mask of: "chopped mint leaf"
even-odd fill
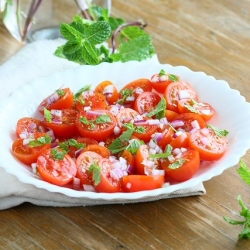
[[[228,135],[230,133],[228,131],[224,130],[221,129],[214,126],[210,124],[206,125],[213,130],[214,130],[214,131],[218,137],[224,137]]]
[[[44,117],[47,122],[52,123],[52,115],[50,111],[48,109],[44,108]]]
[[[95,162],[91,165],[90,166],[88,170],[89,175],[92,174],[92,179],[94,182],[94,186],[97,186],[101,181],[101,167]]]
[[[32,147],[36,147],[41,146],[46,144],[50,144],[52,140],[52,138],[48,135],[46,135],[37,139],[32,140],[29,142],[29,146]]]
[[[161,118],[165,117],[166,109],[166,104],[167,106],[165,98],[163,97],[157,105],[154,110],[153,110],[146,116],[151,117],[155,115],[156,115],[157,120],[158,119],[162,119]]]
[[[168,166],[170,169],[175,169],[179,168],[185,163],[186,159],[179,159],[177,160]]]

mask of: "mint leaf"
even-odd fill
[[[92,179],[94,182],[94,186],[97,186],[101,181],[101,172],[102,170],[100,166],[95,162],[91,165],[90,166],[88,170],[88,173],[89,175],[92,174]]]
[[[116,54],[112,54],[111,57],[115,61],[119,60],[123,62],[134,61],[141,61],[151,57],[155,52],[154,47],[153,49],[151,38],[148,36],[141,36],[120,45],[117,53]]]
[[[99,59],[95,49],[91,43],[87,42],[86,40],[83,44],[83,46],[81,50],[82,56],[86,62],[87,64],[91,65],[95,65],[99,64]]]
[[[90,84],[83,87],[76,92],[74,96],[75,100],[76,99],[80,98],[78,97],[81,96],[83,92],[89,91],[91,89],[91,85]]]
[[[186,159],[179,159],[169,165],[168,167],[171,169],[175,169],[179,168],[185,163]]]
[[[85,30],[85,39],[90,43],[93,45],[100,44],[104,42],[110,37],[111,33],[111,28],[108,22],[104,21],[100,21],[92,24]]]
[[[48,109],[44,108],[44,117],[47,122],[51,123],[52,121],[52,115],[50,111]]]
[[[66,54],[72,54],[76,52],[80,49],[82,45],[81,42],[77,41],[68,41],[63,47],[63,53]]]
[[[223,137],[227,136],[229,132],[225,130],[221,129],[210,124],[206,125],[213,130],[214,130],[214,131],[218,137]]]
[[[241,160],[240,163],[240,167],[237,171],[239,175],[240,175],[244,182],[245,181],[249,186],[250,184],[250,171],[247,167],[244,161]]]
[[[53,149],[52,148],[51,153],[52,158],[54,158],[56,160],[63,160],[65,155],[66,153],[67,155],[67,152],[63,150]]]
[[[50,144],[52,140],[52,138],[50,136],[46,135],[37,139],[32,140],[29,142],[29,146],[32,147],[36,147],[41,146],[46,144]]]
[[[153,110],[148,114],[147,115],[148,117],[152,117],[152,116],[156,115],[157,120],[158,119],[162,119],[161,118],[165,117],[166,109],[167,107],[165,106],[167,106],[165,98],[163,97],[157,105],[154,110]]]
[[[74,41],[76,40],[81,41],[82,38],[83,40],[83,35],[77,30],[69,25],[70,24],[64,23],[62,23],[60,29],[61,34],[62,34],[67,40]]]

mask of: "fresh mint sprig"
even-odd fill
[[[97,6],[90,6],[86,15],[83,17],[76,15],[71,24],[63,23],[61,24],[60,31],[63,36],[67,41],[64,45],[58,47],[54,54],[59,57],[81,64],[93,65],[97,65],[103,62],[108,62],[110,63],[119,61],[124,62],[130,61],[132,60],[141,61],[151,57],[156,52],[152,42],[151,36],[143,30],[146,25],[143,21],[139,21],[127,23],[122,19],[108,16],[108,10]],[[111,49],[103,44],[112,44],[112,49]],[[120,43],[117,45],[117,40]]]
[[[238,201],[241,207],[240,216],[244,219],[240,220],[234,220],[226,216],[222,217],[224,218],[224,220],[233,225],[241,225],[243,226],[243,230],[242,231],[238,236],[241,240],[243,238],[250,239],[250,209],[247,208],[243,201],[241,197],[241,195],[240,194],[237,198]],[[240,161],[240,166],[237,172],[245,182],[249,185],[250,185],[250,172],[243,160]]]

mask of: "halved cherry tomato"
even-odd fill
[[[48,149],[41,154],[40,154],[38,158],[37,159],[37,170],[39,173],[42,179],[52,184],[59,185],[57,186],[62,186],[67,184],[72,181],[75,176],[77,171],[75,163],[73,159],[67,154],[64,155],[63,159],[56,159],[53,155],[53,149]]]
[[[185,113],[181,114],[178,114],[180,115],[176,116],[175,120],[174,120],[170,123],[177,129],[181,128],[187,132],[189,132],[194,129],[199,128],[204,128],[208,125],[206,123],[200,115],[193,113]],[[179,123],[179,121],[183,123],[184,124]],[[176,122],[177,120],[177,124]],[[177,125],[174,125],[175,124]]]
[[[137,169],[136,173],[140,175],[145,175],[145,164],[144,166],[145,161],[149,159],[149,149],[148,145],[144,144],[145,145],[141,145],[138,150],[135,156],[136,171]]]
[[[49,109],[47,110],[56,109],[69,109],[73,107],[74,99],[74,95],[70,88],[65,88],[57,90],[52,94],[48,96],[48,97],[43,100],[39,106],[38,110],[43,114],[44,108]]]
[[[135,161],[135,157],[131,152],[127,150],[123,150],[122,154],[121,152],[121,157],[122,157],[127,161],[128,169],[128,174],[135,174],[136,172]]]
[[[48,131],[48,129],[47,129],[42,121],[34,118],[28,117],[24,117],[20,119],[19,119],[16,126],[16,134],[18,138],[25,138],[29,137],[29,135],[39,132],[45,133],[44,132]]]
[[[137,137],[139,140],[143,140],[146,143],[150,141],[152,135],[157,132],[158,126],[156,125],[143,125],[137,124],[139,125],[135,124],[137,125],[134,124],[135,129],[137,127],[141,127],[145,129],[145,133],[133,132],[133,136]]]
[[[109,158],[111,156],[111,152],[108,150],[109,149],[105,147],[98,144],[90,144],[92,145],[88,145],[80,152],[84,152],[89,151],[97,153],[103,157],[105,158]]]
[[[165,180],[164,179],[164,175],[152,176],[154,175],[126,175],[128,176],[124,176],[122,181],[123,183],[123,190],[126,192],[136,192],[155,189],[160,188],[163,186]]]
[[[89,167],[100,159],[102,159],[102,156],[92,151],[87,151],[81,153],[76,160],[76,164],[77,170],[76,177],[80,179],[81,185],[85,184],[90,185],[91,183],[89,177],[88,171]]]
[[[169,122],[173,121],[179,113],[175,112],[176,111],[168,110],[167,108],[165,116]]]
[[[112,172],[114,169],[114,168],[110,159],[105,158],[101,158],[97,163],[97,167],[98,169],[93,170],[92,175],[91,173],[94,188],[97,190],[95,191],[108,193],[121,192],[122,190],[122,183],[120,178],[116,178],[112,173]],[[99,172],[100,176],[99,175],[100,181],[101,182],[96,183],[94,179],[95,173],[93,172],[97,170]]]
[[[157,105],[161,99],[161,97],[155,92],[144,92],[138,96],[135,101],[134,108],[140,114],[148,113],[154,110]]]
[[[103,94],[105,96],[108,103],[109,104],[111,105],[116,103],[117,102],[119,98],[119,94],[117,89],[115,85],[110,81],[103,81],[96,86],[95,91],[95,92]]]
[[[153,88],[154,89],[158,92],[163,94],[167,87],[170,83],[179,81],[180,79],[180,77],[172,74],[168,74],[161,70],[161,72],[157,74],[154,74],[151,78],[151,84]]]
[[[165,169],[165,174],[166,178],[169,178],[176,181],[185,181],[193,177],[194,175],[198,170],[200,166],[200,160],[199,153],[197,150],[193,149],[188,149],[187,151],[183,153],[181,157],[175,160],[174,162],[170,163],[166,160],[161,163],[161,167],[164,171]]]
[[[226,151],[228,147],[228,141],[226,137],[224,136],[220,137],[216,134],[214,130],[210,128],[203,128],[205,129],[200,129],[190,134],[189,141],[189,146],[194,149],[198,150],[201,159],[211,161],[220,159],[224,154]]]
[[[122,110],[121,108],[116,116],[117,121],[117,125],[121,128],[122,128],[124,123],[128,123],[132,121],[139,116],[139,113],[136,111],[130,108],[122,108]]]
[[[151,81],[145,78],[141,78],[136,80],[135,80],[125,85],[119,92],[119,98],[118,103],[125,105],[127,107],[133,107],[134,105],[135,100],[138,96],[140,94],[144,92],[150,92],[152,91],[152,87],[150,82]]]
[[[77,110],[82,111],[85,109],[83,108],[100,109],[106,109],[107,107],[107,102],[106,98],[102,93],[98,93],[93,91],[85,91],[78,97],[76,101],[75,106]]]
[[[98,141],[98,142],[103,141],[109,137],[113,132],[114,128],[116,125],[116,119],[112,114],[110,111],[102,109],[97,109],[93,110],[81,111],[78,115],[76,121],[76,125],[79,132],[81,136],[85,137],[89,137],[94,139]]]
[[[29,138],[24,139],[20,138],[14,141],[14,142],[12,145],[12,152],[14,156],[22,162],[28,165],[32,165],[31,164],[36,162],[39,155],[45,150],[49,148],[50,148],[50,142],[39,146],[31,146],[29,142],[29,141],[42,139],[45,138],[46,134],[37,132],[38,133],[34,134],[34,137],[29,139]],[[27,143],[24,141],[27,140]]]
[[[180,98],[181,94],[183,91],[187,94],[184,96],[188,96],[189,99],[193,99],[197,101],[198,97],[196,93],[191,86],[191,85],[186,82],[182,81],[178,81],[180,82],[174,82],[169,84],[166,89],[164,93],[164,96],[166,100],[167,104],[167,109],[171,110],[178,113],[178,101],[184,98]]]
[[[189,133],[187,132],[182,132],[182,133],[176,136],[177,137],[172,137],[172,142],[171,140],[170,145],[174,148],[181,148],[181,147],[185,148],[189,146]]]
[[[199,114],[203,119],[205,121],[207,121],[211,119],[215,113],[215,111],[213,107],[210,104],[202,102],[198,102],[194,100],[190,99],[183,99],[178,101],[178,109],[180,113],[189,113],[187,112],[195,113]]]
[[[48,119],[45,115],[45,120],[44,122],[46,127],[51,129],[52,130],[53,130],[55,136],[61,138],[69,138],[74,136],[77,135],[77,128],[75,123],[78,112],[77,110],[73,109],[64,109],[62,110],[51,110],[50,114],[52,115],[52,119]],[[56,114],[60,113],[59,114],[59,115]]]
[[[174,131],[170,125],[166,125],[168,126],[165,126],[163,130],[161,131],[160,132],[156,139],[158,145],[164,150],[167,145],[173,140]]]

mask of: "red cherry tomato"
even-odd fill
[[[77,135],[77,128],[75,123],[78,112],[77,110],[71,109],[65,109],[61,110],[51,110],[50,114],[52,115],[52,119],[47,119],[45,115],[45,120],[44,122],[46,127],[51,129],[52,130],[53,130],[55,136],[61,138],[69,138],[74,136]]]
[[[188,149],[187,151],[183,153],[181,157],[175,160],[174,162],[170,163],[167,161],[163,161],[161,165],[161,168],[166,171],[165,172],[166,177],[176,181],[185,181],[193,177],[194,175],[198,170],[200,166],[200,160],[199,153],[197,150],[193,149]]]
[[[22,139],[20,138],[14,141],[14,142],[12,145],[12,152],[14,156],[22,162],[28,165],[32,165],[31,164],[36,162],[39,155],[45,150],[49,148],[50,148],[50,142],[45,144],[38,144],[38,146],[31,146],[30,142],[36,140],[40,140],[44,138],[45,138],[46,134],[44,133],[36,133],[33,138],[29,137],[31,138]],[[27,144],[26,142],[27,140]]]
[[[111,105],[116,103],[117,102],[119,98],[119,94],[117,89],[115,85],[112,82],[108,81],[103,81],[96,86],[95,91],[95,92],[103,94],[105,96],[108,103],[109,104]]]
[[[126,175],[128,176],[124,176],[122,181],[123,183],[123,190],[126,192],[137,192],[141,191],[157,189],[162,187],[164,183],[164,176],[162,175],[157,176],[149,175]]]
[[[136,172],[137,174],[141,175],[145,175],[145,167],[144,162],[149,159],[149,147],[145,144],[143,145],[141,145],[138,150],[135,156]]]
[[[179,81],[181,79],[177,76],[172,74],[168,74],[163,71],[159,72],[161,73],[155,74],[151,77],[151,84],[153,88],[154,89],[158,92],[163,94],[167,87],[170,83]]]
[[[166,113],[166,115],[165,116],[170,123],[172,121],[175,120],[176,116],[180,113],[174,112],[176,111],[168,110],[167,108]]]
[[[142,140],[146,143],[150,141],[152,135],[157,132],[158,126],[156,125],[138,125],[140,124],[136,125],[134,124],[135,129],[137,127],[141,127],[145,129],[145,132],[144,133],[134,132],[133,135],[134,136],[140,140]]]
[[[56,91],[43,100],[39,106],[38,110],[43,114],[44,108],[49,109],[47,110],[56,109],[69,109],[73,107],[74,99],[74,95],[70,88],[64,88]]]
[[[198,102],[194,100],[187,99],[183,99],[178,101],[178,109],[180,113],[189,113],[187,112],[195,113],[199,114],[203,119],[204,121],[208,121],[209,120],[214,116],[215,112],[214,108],[209,104],[208,103]]]
[[[26,138],[30,135],[34,134],[38,132],[43,133],[49,130],[47,129],[42,121],[34,118],[28,117],[24,117],[20,119],[19,119],[16,126],[16,134],[18,138],[23,137],[21,138]]]
[[[178,107],[178,101],[184,98],[180,98],[180,96],[183,96],[185,92],[185,96],[188,96],[189,99],[193,99],[197,100],[198,98],[196,93],[190,85],[190,84],[187,83],[183,81],[178,81],[180,82],[174,82],[169,84],[166,89],[164,93],[164,96],[166,100],[167,104],[167,109],[171,110],[178,113],[179,112]]]
[[[83,108],[100,109],[106,109],[107,107],[107,101],[105,95],[101,94],[103,93],[99,93],[92,91],[85,91],[78,97],[76,101],[75,106],[77,110],[82,111],[85,109]]]
[[[167,145],[173,140],[174,131],[171,126],[167,125],[168,126],[165,126],[163,130],[159,133],[156,139],[158,145],[164,150]]]
[[[98,141],[103,141],[107,139],[113,132],[114,128],[116,125],[116,119],[112,114],[112,113],[107,110],[99,109],[94,109],[96,110],[81,111],[78,115],[76,120],[76,124],[78,131],[82,137],[87,137],[92,138]]]
[[[134,108],[140,114],[148,113],[154,110],[157,105],[161,99],[161,98],[157,93],[153,92],[144,92],[138,96],[135,101]]]
[[[111,156],[111,152],[105,147],[98,144],[90,144],[92,145],[88,145],[80,152],[84,152],[89,151],[97,153],[103,157],[105,158],[109,158]]]
[[[122,110],[121,108],[116,116],[117,124],[120,128],[122,128],[124,123],[128,123],[132,121],[139,116],[139,113],[136,111],[130,108],[122,108]]]
[[[139,95],[140,94],[144,92],[150,92],[152,91],[152,87],[150,82],[151,81],[145,78],[141,78],[136,80],[135,80],[125,85],[119,92],[119,98],[118,102],[121,104],[123,104],[127,107],[133,107],[134,105],[135,100]],[[129,92],[129,96],[128,94]]]
[[[189,146],[192,148],[196,149],[199,153],[202,160],[206,160],[211,161],[220,159],[224,154],[226,151],[228,147],[228,141],[226,137],[224,136],[220,137],[216,134],[214,130],[210,128],[203,128],[205,129],[200,129],[190,134],[189,141]]]
[[[76,160],[76,162],[77,172],[76,177],[80,179],[80,181],[81,185],[85,184],[90,185],[91,183],[89,176],[88,170],[91,165],[97,161],[102,158],[102,156],[92,151],[85,151],[80,154]]]
[[[185,148],[189,146],[189,134],[188,132],[184,132],[180,134],[175,137],[173,137],[171,143],[170,141],[170,145],[174,148],[181,148],[181,147]]]
[[[97,165],[97,169],[94,169],[92,172],[92,179],[93,185],[96,190],[96,191],[101,192],[109,193],[120,192],[122,191],[122,186],[121,179],[114,178],[113,174],[112,176],[112,171],[114,168],[110,159],[105,158],[101,158],[103,159],[98,160]],[[100,180],[97,184],[96,181],[94,179],[95,174],[94,171],[98,171],[100,175],[100,177],[99,175]]]
[[[53,149],[48,149],[41,154],[40,154],[38,158],[37,159],[37,169],[42,179],[52,184],[59,185],[57,186],[62,186],[67,184],[71,182],[76,175],[77,170],[76,167],[74,160],[67,154],[64,155],[63,159],[56,159],[53,155]]]

